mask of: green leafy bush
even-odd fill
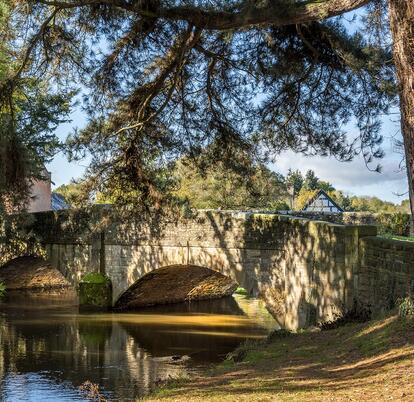
[[[411,297],[406,297],[401,299],[397,300],[398,310],[399,317],[414,316],[414,299]]]
[[[286,211],[291,209],[289,205],[284,201],[275,201],[275,202],[271,204],[269,209],[271,209],[275,211]]]
[[[383,213],[379,214],[377,218],[379,227],[379,234],[390,234],[400,236],[409,236],[410,228],[410,215],[408,214],[398,212],[390,214],[388,213]]]

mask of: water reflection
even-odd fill
[[[85,400],[78,388],[86,379],[98,384],[110,400],[132,400],[150,390],[156,380],[184,375],[199,370],[206,365],[221,359],[245,339],[262,337],[276,324],[259,302],[240,297],[145,309],[138,313],[118,314],[79,314],[75,296],[72,292],[32,294],[10,293],[0,304],[0,361],[1,401],[25,401],[58,400],[76,401]]]

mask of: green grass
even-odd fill
[[[383,234],[379,236],[381,237],[394,240],[400,240],[405,241],[414,242],[414,237],[412,236],[399,236],[391,234]]]
[[[170,383],[144,400],[159,401],[186,401],[190,402],[207,401],[295,401],[356,400],[363,401],[380,400],[385,395],[399,401],[403,393],[405,400],[414,400],[414,390],[412,386],[412,357],[414,353],[414,318],[399,318],[395,315],[364,323],[349,323],[337,329],[318,332],[303,332],[281,338],[245,343],[228,355],[227,360],[207,371],[201,377]]]
[[[234,292],[233,294],[240,295],[248,296],[248,294],[247,290],[242,287],[238,287]]]

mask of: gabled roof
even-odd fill
[[[302,209],[303,210],[305,210],[315,201],[322,195],[327,199],[328,199],[331,204],[341,212],[345,212],[344,211],[327,193],[324,190],[320,189],[320,190],[316,192],[314,196],[310,198]]]

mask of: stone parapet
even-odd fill
[[[358,300],[374,312],[381,312],[394,307],[397,300],[404,297],[414,295],[414,242],[395,240],[378,237],[365,237],[359,241],[360,259],[358,281]]]

